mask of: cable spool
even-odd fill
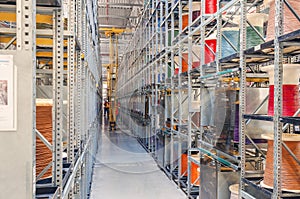
[[[186,52],[182,53],[182,73],[186,72],[187,70],[188,72],[188,54],[189,53]]]
[[[221,46],[222,58],[225,57],[226,57],[235,53],[239,50],[239,37],[240,39],[239,32],[239,28],[237,27],[227,27],[220,30],[222,31]],[[230,42],[230,43],[223,37],[224,35]],[[231,43],[234,47],[233,47],[229,44]],[[235,46],[236,50],[234,48]]]
[[[171,78],[172,72],[171,68],[172,69],[171,63],[168,63],[168,76],[166,77]]]
[[[281,174],[282,190],[287,191],[296,192],[300,192],[300,167],[298,164],[284,147],[282,149],[282,157]],[[273,177],[274,169],[273,171],[274,165],[273,167],[274,157],[273,155],[274,151],[274,145],[273,147],[274,139],[273,134],[263,134],[262,137],[268,140],[268,146],[266,162],[266,166],[264,174],[264,179],[262,185],[269,188],[273,188]],[[300,159],[300,134],[289,134],[283,133],[283,140],[285,143],[298,159]]]
[[[193,184],[195,186],[199,186],[200,184],[200,180],[199,178],[200,174],[200,170],[199,165],[198,165],[193,162],[191,162],[191,177],[190,175],[191,179],[191,184]],[[192,155],[191,157],[196,160],[199,161],[200,157],[198,153],[197,155]]]
[[[193,8],[192,17],[192,21],[196,20],[201,14],[201,2],[192,2],[192,10]]]
[[[235,142],[239,142],[239,104],[236,104],[235,111],[235,120],[233,141]],[[260,138],[261,137],[254,136],[256,137],[251,137],[255,144],[256,143],[266,143],[266,141],[265,140]],[[251,144],[250,140],[246,137],[245,142],[247,144]]]
[[[184,30],[188,25],[188,23],[189,13],[183,13],[182,16],[182,30]]]
[[[192,117],[192,121],[195,126],[200,127],[200,112],[195,112]]]
[[[298,109],[299,107],[300,98],[299,95],[299,86],[297,85],[283,85],[283,104],[282,115],[285,116],[293,116]],[[270,85],[269,90],[270,95],[269,95],[268,114],[273,116],[274,114],[274,85]]]
[[[251,25],[263,36],[264,31],[263,30],[264,24],[268,19],[268,15],[263,13],[252,13],[246,16]],[[252,29],[248,24],[247,26],[247,48],[250,48],[260,44],[264,42],[264,40],[256,33],[254,29]]]
[[[269,8],[270,6],[271,1],[274,1],[272,0],[264,0],[263,5],[264,8]]]
[[[223,28],[222,30],[222,34],[231,42],[229,43],[223,36],[221,41],[222,53],[222,57],[225,57],[235,53],[239,51],[240,47],[240,28],[239,30],[240,22],[240,16],[233,16],[233,19],[230,20],[231,23],[236,25],[238,27],[231,27]],[[265,22],[267,21],[268,17],[266,14],[262,13],[252,13],[247,15],[247,18],[251,25],[263,36],[263,27]],[[264,42],[252,27],[247,24],[246,30],[247,38],[246,44],[246,48],[250,48],[260,44]],[[225,19],[229,16],[224,16]],[[229,44],[231,43],[234,47],[233,47]]]
[[[238,199],[239,197],[238,198],[239,194],[239,184],[232,184],[234,185],[230,185],[229,188],[231,195],[230,194],[230,199]]]
[[[205,64],[209,63],[215,60],[215,56],[217,40],[214,38],[209,38],[205,40],[206,45],[205,46]],[[196,68],[200,66],[200,59],[201,53],[200,55],[201,50],[201,46],[199,45],[193,45],[192,48],[192,68]],[[186,50],[183,54],[182,52],[182,72],[186,72],[188,69],[188,53]]]
[[[166,78],[166,77],[165,73],[161,73],[163,74],[159,74],[157,75],[158,81],[158,83],[164,82]]]
[[[192,21],[193,21],[199,17],[201,13],[201,2],[192,2]],[[183,13],[182,16],[182,30],[184,30],[189,24],[189,13]],[[187,8],[189,7],[188,5]]]
[[[188,155],[185,153],[181,155],[181,176],[187,176],[188,172],[187,173],[188,163]]]
[[[195,68],[200,66],[200,51],[201,49],[199,45],[193,45],[192,48],[193,53],[192,54],[192,68]],[[182,65],[182,73],[187,72],[188,70],[188,52],[187,50],[182,53],[181,63]],[[174,58],[175,62],[179,64],[179,56],[175,56]]]
[[[174,73],[175,75],[179,74],[179,66],[180,68],[179,63],[179,56],[174,56],[174,60],[175,64],[174,62],[175,69],[174,67]]]
[[[200,177],[199,179],[200,173],[200,169],[198,165],[192,162],[191,165],[192,165],[191,170],[192,168],[191,173],[191,184],[193,184],[193,186],[199,186],[200,184]]]
[[[191,162],[191,171],[190,175],[191,179],[191,183],[192,185],[194,182],[194,186],[199,186],[200,184],[200,180],[198,179],[200,175],[200,169],[198,165],[193,162]],[[184,154],[181,155],[181,176],[187,176],[188,174],[188,170],[187,172],[188,166],[188,155],[184,153]],[[200,159],[199,155],[191,155],[192,158],[198,160]]]
[[[192,68],[196,68],[200,66],[200,55],[201,49],[200,45],[193,45],[192,48],[193,53],[192,56]]]
[[[203,63],[207,64],[213,62],[215,60],[215,56],[217,43],[217,39],[215,38],[207,38],[205,41],[205,62]]]
[[[212,14],[216,13],[217,9],[217,0],[206,0],[205,3],[205,14]]]
[[[36,127],[39,132],[47,139],[49,143],[52,143],[52,100],[42,99],[37,99],[36,104]],[[36,175],[38,176],[47,165],[51,162],[52,162],[52,153],[42,141],[37,137],[36,140]],[[52,172],[51,167],[40,179],[44,179],[52,176]]]
[[[175,68],[174,71],[174,75],[178,75],[179,73],[179,68]]]
[[[236,142],[239,142],[239,104],[236,104],[235,115],[235,119],[234,134],[234,139],[232,139]]]
[[[283,94],[283,98],[282,115],[285,116],[293,116],[300,106],[299,85],[298,87],[300,75],[300,64],[284,64],[283,67],[283,88],[282,86]],[[262,69],[263,71],[267,71],[269,75],[269,80],[270,84],[269,89],[268,113],[268,115],[274,115],[274,65],[269,65],[271,66],[263,67]]]
[[[294,31],[300,28],[300,23],[294,15],[286,5],[284,3],[284,8],[283,30],[284,34],[286,34]],[[269,41],[274,39],[275,35],[275,1],[273,0],[270,3],[269,20],[267,28],[267,35],[266,40]],[[289,0],[288,2],[292,7],[297,14],[300,15],[300,1],[298,0]]]
[[[172,30],[168,30],[168,46],[172,46]],[[179,32],[179,30],[178,29],[174,29],[174,38],[176,38],[178,36]]]

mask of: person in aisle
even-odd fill
[[[107,99],[104,103],[104,116],[108,117],[109,113],[109,106],[110,108],[109,103]]]

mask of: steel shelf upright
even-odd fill
[[[282,90],[283,76],[283,56],[282,45],[279,41],[279,36],[283,35],[283,8],[284,2],[280,0],[275,0],[275,30],[274,49],[275,47],[274,74],[274,115],[273,119],[274,123],[274,161],[273,168],[274,172],[273,176],[274,180],[274,188],[272,196],[273,199],[282,197],[282,192],[281,188],[282,184],[281,172],[282,164],[282,145],[283,141],[282,130],[282,124],[280,121],[280,117],[282,114],[282,103],[283,97],[282,99],[283,94]]]
[[[68,40],[68,78],[69,82],[68,87],[68,102],[67,123],[67,132],[69,132],[68,137],[67,154],[68,152],[68,161],[72,164],[74,164],[75,160],[75,148],[76,144],[75,139],[76,141],[75,130],[75,92],[76,90],[75,85],[76,87],[75,81],[76,75],[75,77],[75,72],[76,64],[75,66],[76,54],[76,47],[75,16],[76,18],[75,11],[75,1],[71,0],[68,3],[69,8],[68,13],[69,13],[68,18],[68,27],[71,34]],[[70,196],[72,197],[72,192]]]
[[[182,73],[184,72],[182,67],[183,63],[183,51],[184,45],[180,45],[181,43],[179,44],[174,46],[174,49],[177,56],[178,54],[178,60],[176,63],[175,57],[174,60],[175,65],[177,63],[179,68],[177,79],[175,81],[173,87],[177,90],[178,94],[177,99],[178,101],[174,104],[176,108],[175,109],[173,113],[173,121],[175,126],[177,126],[177,130],[173,130],[174,136],[174,140],[178,142],[177,151],[176,148],[176,144],[175,142],[173,146],[174,154],[174,164],[176,165],[177,169],[177,175],[174,171],[175,176],[178,180],[178,185],[180,188],[181,171],[182,167],[181,166],[181,157],[180,159],[182,145],[181,144],[181,134],[180,134],[183,130],[183,105],[184,93],[185,89],[183,86],[183,78]],[[182,8],[183,6],[181,1],[179,1],[178,8],[179,12],[179,16],[182,16]],[[179,17],[179,29],[183,30],[182,25],[182,18]]]
[[[171,84],[170,83],[171,89],[171,116],[170,118],[171,122],[170,129],[171,133],[170,144],[170,163],[169,170],[171,177],[171,179],[174,179],[173,174],[173,173],[175,170],[176,169],[174,163],[174,149],[173,151],[174,141],[173,128],[175,124],[174,123],[174,119],[175,101],[175,91],[174,80],[175,82],[174,71],[175,66],[174,59],[174,48],[171,44],[171,67],[171,76],[170,80]],[[174,32],[173,32],[175,24],[174,25],[175,16],[174,12],[172,12],[170,13],[171,23],[171,41],[175,40],[174,39]],[[175,2],[172,1],[171,6],[173,9]]]
[[[63,120],[63,94],[62,90],[63,84],[63,52],[64,52],[63,47],[63,27],[64,29],[63,20],[63,11],[61,8],[54,11],[53,16],[53,25],[54,29],[53,42],[53,53],[54,55],[53,68],[53,124],[52,122],[53,129],[52,134],[54,142],[53,147],[53,152],[52,150],[53,155],[52,174],[52,185],[62,188],[63,174],[62,166],[63,164],[62,154],[63,148],[62,138]]]
[[[161,19],[161,29],[163,29],[163,25],[164,25],[165,31],[165,41],[166,49],[167,53],[165,53],[164,62],[165,60],[165,77],[166,81],[165,86],[165,111],[166,117],[165,115],[164,125],[166,129],[164,133],[164,169],[167,173],[170,179],[171,177],[172,179],[172,173],[173,167],[172,163],[173,155],[173,148],[172,125],[172,121],[171,123],[172,117],[172,94],[171,96],[172,88],[172,80],[173,72],[174,72],[172,68],[173,66],[171,53],[170,53],[172,48],[170,43],[173,38],[172,35],[172,29],[171,24],[166,21],[170,20],[171,21],[170,9],[173,4],[173,3],[169,2],[169,1],[165,3],[164,18]]]
[[[158,105],[158,76],[158,67],[159,67],[158,63],[158,59],[156,58],[159,50],[158,49],[158,39],[159,35],[158,24],[158,16],[159,10],[157,9],[159,2],[158,0],[154,0],[153,3],[152,25],[152,32],[153,36],[152,41],[152,46],[153,62],[152,62],[150,67],[152,68],[152,105],[151,103],[153,123],[152,130],[152,136],[151,134],[153,146],[152,147],[152,152],[154,159],[157,159],[157,147],[158,141],[157,137],[158,121],[157,109]]]
[[[150,92],[150,96],[151,100],[150,101],[150,105],[149,110],[150,108],[151,128],[149,137],[150,139],[150,143],[149,144],[150,148],[150,152],[155,156],[155,147],[156,141],[155,137],[156,121],[156,102],[156,75],[155,77],[156,61],[155,57],[156,53],[156,38],[157,34],[156,25],[156,15],[157,11],[156,6],[156,0],[153,0],[149,3],[151,4],[150,17],[150,21],[149,25],[150,31],[150,42],[149,46],[150,52],[150,61],[148,65],[151,76],[150,88],[151,88]]]
[[[152,51],[153,49],[151,48],[152,38],[152,3],[153,2],[149,1],[149,6],[146,13],[146,22],[145,26],[147,33],[148,36],[147,41],[145,45],[146,45],[147,52],[146,53],[147,59],[145,67],[146,67],[147,81],[147,87],[148,105],[147,103],[148,108],[148,112],[150,120],[151,123],[147,129],[147,136],[146,134],[147,139],[146,144],[147,142],[147,147],[148,151],[151,151],[152,149],[152,145],[151,141],[152,131],[153,124],[152,123],[151,117],[153,117],[151,113],[152,113],[151,105],[152,103],[152,96],[151,89],[152,79],[152,75],[151,70],[150,63],[152,60]]]
[[[164,17],[166,12],[167,12],[168,2],[161,1],[159,5],[159,9],[158,18],[157,28],[159,32],[158,47],[157,61],[158,65],[157,71],[158,85],[158,97],[159,103],[157,107],[157,113],[159,114],[158,129],[157,127],[158,134],[157,157],[157,161],[159,165],[162,169],[166,171],[166,167],[169,161],[166,153],[168,149],[165,143],[168,138],[166,134],[167,131],[165,123],[169,117],[168,112],[168,99],[169,97],[166,90],[168,86],[169,86],[167,82],[168,76],[168,61],[167,54],[165,53],[167,45],[167,32],[168,28],[167,23],[163,24]]]
[[[143,59],[141,71],[143,80],[142,90],[142,94],[144,99],[144,104],[143,108],[144,112],[144,119],[150,119],[149,105],[150,101],[149,90],[148,92],[149,86],[149,73],[148,69],[149,69],[147,66],[150,59],[149,56],[149,48],[147,44],[149,40],[150,37],[148,29],[147,22],[149,18],[149,10],[147,10],[144,15],[141,21],[141,30],[143,37],[141,45],[142,45],[143,55],[142,53]],[[145,124],[145,131],[143,135],[143,139],[145,144],[145,148],[150,149],[148,143],[151,143],[149,142],[150,126],[148,122],[146,126]]]
[[[146,86],[147,100],[147,104],[144,106],[147,106],[149,119],[150,117],[150,123],[147,129],[146,138],[146,147],[149,152],[153,152],[153,136],[152,138],[153,132],[153,122],[155,121],[151,120],[151,118],[155,117],[152,113],[153,96],[152,93],[152,84],[153,78],[151,64],[153,57],[153,49],[152,45],[153,39],[153,9],[154,2],[150,2],[147,6],[147,8],[145,16],[145,29],[147,37],[147,40],[145,41],[146,55],[145,69],[146,71]]]
[[[239,198],[242,198],[243,194],[242,190],[246,189],[245,188],[242,179],[245,175],[246,159],[245,161],[246,155],[246,145],[245,140],[246,142],[245,131],[245,119],[243,118],[243,114],[245,114],[246,98],[245,94],[246,90],[246,70],[247,72],[246,64],[246,60],[245,62],[246,57],[244,52],[246,49],[246,38],[247,40],[246,31],[246,17],[247,9],[246,5],[247,1],[243,0],[240,1],[241,7],[241,17],[240,21],[241,21],[240,42],[240,61],[239,65],[240,69],[240,92],[239,99],[240,103],[239,108],[239,129],[240,133],[239,138],[240,145],[239,146],[239,153],[241,157],[241,160],[240,185],[241,194],[239,194]]]
[[[157,86],[157,107],[156,105],[157,119],[156,135],[157,143],[156,149],[157,153],[156,156],[158,164],[162,168],[164,168],[164,141],[164,137],[165,121],[167,121],[167,115],[166,104],[165,100],[166,94],[165,90],[166,88],[166,79],[168,74],[165,61],[166,41],[166,28],[161,25],[163,20],[166,2],[160,1],[157,7],[157,21],[156,28],[158,32],[157,43],[157,49],[156,58],[157,66],[156,70]]]
[[[168,35],[166,43],[169,47],[166,54],[168,61],[166,65],[169,74],[170,70],[170,84],[169,89],[171,90],[171,95],[170,115],[169,116],[171,125],[170,126],[170,137],[171,135],[169,146],[170,144],[170,166],[169,170],[175,181],[176,178],[179,187],[185,186],[185,172],[186,171],[182,172],[181,159],[182,152],[186,150],[187,134],[187,114],[183,114],[186,110],[183,108],[187,106],[187,89],[186,78],[183,74],[187,71],[183,71],[183,52],[187,45],[175,42],[176,37],[178,41],[177,30],[179,28],[179,35],[182,34],[182,18],[180,17],[182,14],[183,6],[186,5],[186,2],[177,1],[179,2],[172,2],[168,8],[168,12],[166,12],[166,18],[163,23],[167,23],[168,27],[166,35]],[[172,66],[169,70],[169,63]],[[168,90],[166,95],[170,94]],[[175,22],[179,21],[179,23]]]
[[[199,57],[199,52],[194,52],[193,46],[198,45],[195,36],[198,36],[191,34],[194,26],[192,26],[194,18],[193,11],[193,1],[189,0],[187,5],[189,12],[188,23],[189,25],[187,29],[188,39],[188,46],[187,50],[188,52],[188,56],[186,61],[188,64],[187,78],[188,96],[188,126],[187,131],[188,129],[187,137],[188,135],[187,146],[187,150],[188,148],[187,155],[187,194],[188,198],[192,198],[196,195],[198,195],[198,187],[196,182],[199,180],[200,176],[195,180],[194,178],[192,181],[192,164],[196,164],[192,162],[192,153],[191,149],[195,147],[195,142],[200,132],[200,127],[193,121],[193,117],[199,117],[200,115],[197,116],[197,108],[193,107],[197,104],[200,107],[199,101],[195,100],[199,98],[199,89],[197,85],[197,79],[195,79],[196,75],[192,72],[194,61],[196,61],[194,57]],[[201,1],[201,5],[205,5],[203,1]],[[201,66],[201,59],[199,59],[200,63]],[[199,107],[198,113],[200,111]],[[200,166],[198,163],[196,165]]]
[[[83,1],[78,1],[76,2],[77,12],[77,16],[76,14],[78,26],[77,27],[78,41],[80,42],[81,46],[79,53],[78,51],[77,62],[77,90],[76,94],[77,94],[76,98],[77,102],[77,109],[75,117],[76,117],[76,146],[78,150],[78,154],[82,154],[82,145],[81,145],[83,138],[83,122],[82,118],[84,117],[84,111],[83,113],[84,107],[83,93],[84,81],[84,75],[83,77],[84,71],[84,38],[84,33],[83,35],[84,26],[85,22],[83,18],[84,14],[84,5]],[[75,174],[76,181],[74,184],[74,195],[80,196],[80,188],[79,181],[78,181],[81,177],[81,167],[79,166],[76,171]]]

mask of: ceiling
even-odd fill
[[[119,56],[121,60],[121,58],[127,45],[131,38],[136,26],[138,22],[138,18],[143,8],[144,0],[98,0],[99,11],[98,15],[99,19],[100,39],[101,54],[102,64],[109,64],[109,39],[105,35],[105,31],[113,28],[116,29],[122,29],[126,31],[118,37],[119,51]],[[104,68],[103,74],[106,73]]]

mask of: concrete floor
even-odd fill
[[[157,166],[157,165],[151,156],[147,153],[145,151],[135,139],[120,131],[114,133],[104,130],[104,133],[100,137],[98,154],[94,170],[93,180],[91,192],[91,199],[164,199],[168,198],[177,199],[182,199],[186,198],[185,194],[179,189],[177,189],[175,183],[169,180],[166,176]]]

